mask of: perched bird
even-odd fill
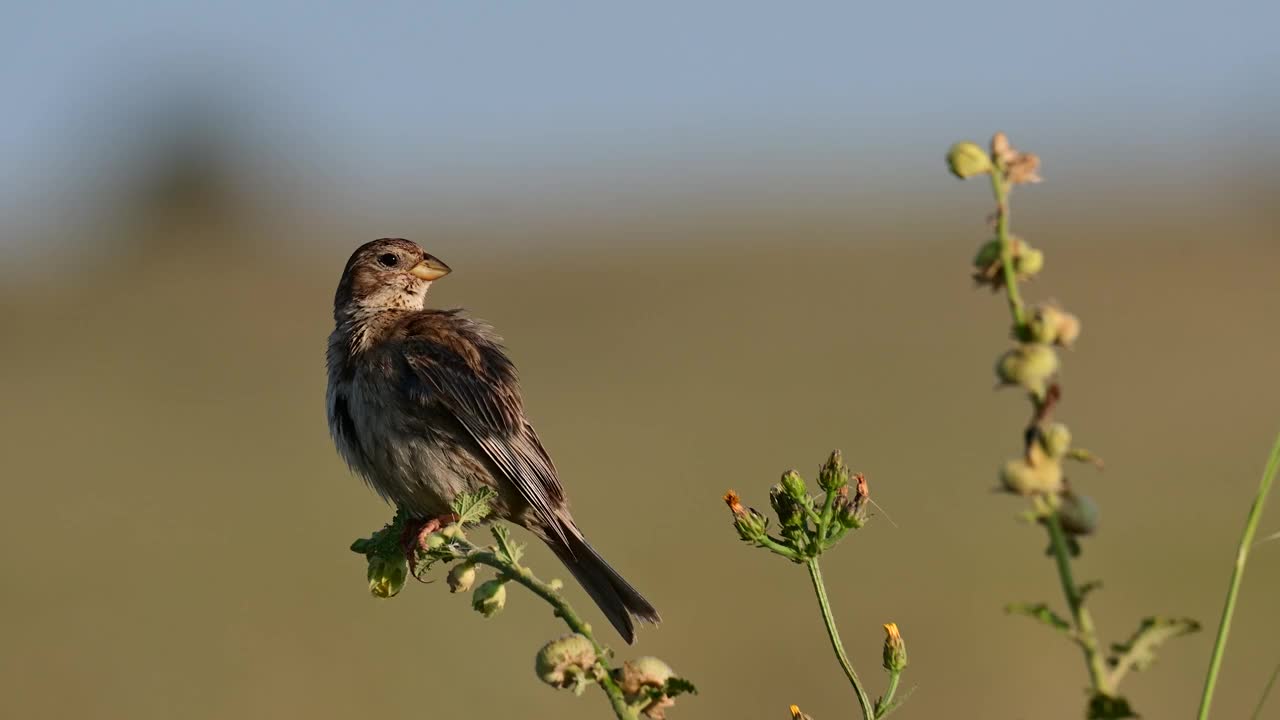
[[[387,238],[365,243],[350,256],[337,287],[334,304],[335,327],[329,339],[327,409],[330,432],[342,457],[383,498],[427,521],[450,513],[450,502],[459,492],[490,488],[498,493],[492,505],[497,516],[525,527],[550,546],[629,644],[635,637],[632,616],[656,624],[660,619],[656,609],[588,544],[572,518],[556,469],[525,414],[517,374],[492,327],[457,310],[424,309],[424,299],[432,283],[451,272],[449,267],[409,240]]]

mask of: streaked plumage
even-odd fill
[[[329,339],[327,404],[330,429],[341,456],[385,499],[428,519],[448,513],[450,500],[460,491],[489,487],[496,491],[495,514],[529,529],[549,545],[579,581],[628,643],[635,637],[632,616],[658,623],[658,612],[590,547],[573,521],[554,465],[525,415],[516,371],[491,327],[458,311],[422,308],[430,283],[450,270],[411,241],[384,238],[363,245],[350,257],[335,295],[335,328]]]

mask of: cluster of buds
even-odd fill
[[[778,520],[780,538],[769,533],[770,520],[757,510],[744,506],[736,492],[729,490],[722,498],[731,510],[735,527],[743,541],[767,549],[797,562],[816,557],[836,543],[848,530],[861,528],[865,522],[870,502],[868,485],[863,474],[851,475],[840,453],[837,449],[820,468],[817,483],[823,494],[817,498],[811,495],[803,478],[794,470],[784,473],[779,483],[772,487],[769,493],[770,504]]]
[[[585,688],[599,680],[603,673],[603,668],[597,662],[598,657],[594,643],[583,635],[574,633],[548,643],[538,652],[535,662],[535,670],[540,680],[547,684],[560,689],[570,689],[577,695],[581,695]]]
[[[980,286],[990,287],[993,292],[1002,289],[1005,283],[1002,249],[1000,241],[994,238],[984,243],[978,250],[973,259],[973,279]],[[1020,238],[1015,236],[1010,238],[1010,247],[1009,252],[1013,273],[1018,281],[1028,280],[1036,276],[1044,266],[1044,253]]]
[[[959,142],[952,145],[947,154],[948,169],[958,178],[965,179],[976,176],[998,173],[1012,185],[1042,182],[1039,173],[1040,159],[1036,154],[1017,151],[1003,132],[997,132],[991,140],[989,151],[972,142]]]
[[[350,548],[367,559],[370,590],[377,597],[392,597],[402,589],[409,574],[420,580],[437,563],[453,564],[445,578],[451,594],[471,592],[471,607],[488,619],[505,608],[508,583],[524,585],[551,604],[557,616],[563,618],[574,632],[544,645],[535,658],[535,672],[543,683],[581,695],[592,684],[603,686],[619,717],[633,718],[641,713],[655,720],[662,720],[678,695],[697,692],[692,683],[674,675],[666,664],[655,658],[641,658],[612,673],[609,668],[608,651],[596,643],[589,625],[581,622],[558,594],[563,586],[559,580],[541,581],[520,563],[524,547],[512,540],[508,529],[501,523],[489,526],[495,543],[485,548],[470,542],[463,528],[483,522],[489,514],[493,491],[486,490],[459,494],[450,505],[451,515],[426,521],[398,510],[393,520],[370,537],[356,540]],[[482,565],[491,569],[494,577],[480,582],[479,571]]]
[[[675,704],[675,697],[681,693],[694,691],[692,687],[687,681],[677,677],[667,663],[656,657],[645,656],[624,663],[622,668],[613,671],[613,678],[618,684],[628,704],[652,720],[664,720],[667,710]]]
[[[1024,456],[1005,461],[998,474],[1003,490],[1035,499],[1039,510],[1058,514],[1065,530],[1073,534],[1088,534],[1096,528],[1098,512],[1092,501],[1069,491],[1063,467],[1063,460],[1092,458],[1087,451],[1072,449],[1070,429],[1060,423],[1048,423],[1047,417],[1060,392],[1057,380],[1060,364],[1057,348],[1071,348],[1080,336],[1080,319],[1053,303],[1040,304],[1024,311],[1015,287],[1009,287],[1010,303],[1014,309],[1015,321],[1012,335],[1018,343],[998,356],[994,370],[1001,386],[1023,388],[1030,396],[1036,412],[1031,427],[1027,429]],[[1005,287],[1006,282],[1027,280],[1041,271],[1045,255],[1006,230],[1006,189],[1020,184],[1040,182],[1038,156],[1016,150],[1003,133],[995,133],[987,150],[971,142],[955,143],[948,152],[947,163],[951,172],[962,179],[982,175],[991,175],[997,198],[997,237],[984,242],[974,257],[975,281],[997,290]]]
[[[601,660],[600,650],[590,638],[576,632],[547,643],[538,653],[535,660],[535,671],[541,681],[555,688],[570,690],[580,696],[588,686],[608,680],[614,684],[632,713],[638,713],[654,720],[663,720],[679,694],[697,692],[692,684],[676,675],[667,663],[658,658],[647,656],[624,662],[622,667],[610,671]]]

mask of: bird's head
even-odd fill
[[[427,291],[432,283],[452,271],[446,264],[426,252],[414,242],[397,238],[383,238],[366,243],[354,251],[347,263],[335,295],[334,308],[335,318],[340,320],[354,313],[387,309],[422,309]]]

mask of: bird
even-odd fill
[[[349,467],[385,500],[424,521],[449,515],[451,502],[459,493],[491,488],[493,515],[525,528],[549,546],[628,644],[635,642],[635,619],[659,624],[659,612],[588,543],[573,518],[555,466],[527,417],[516,369],[494,328],[459,309],[432,309],[424,306],[430,285],[452,272],[449,266],[410,240],[386,237],[358,246],[346,263],[334,296],[334,328],[328,339],[326,404],[329,430],[338,451]]]

